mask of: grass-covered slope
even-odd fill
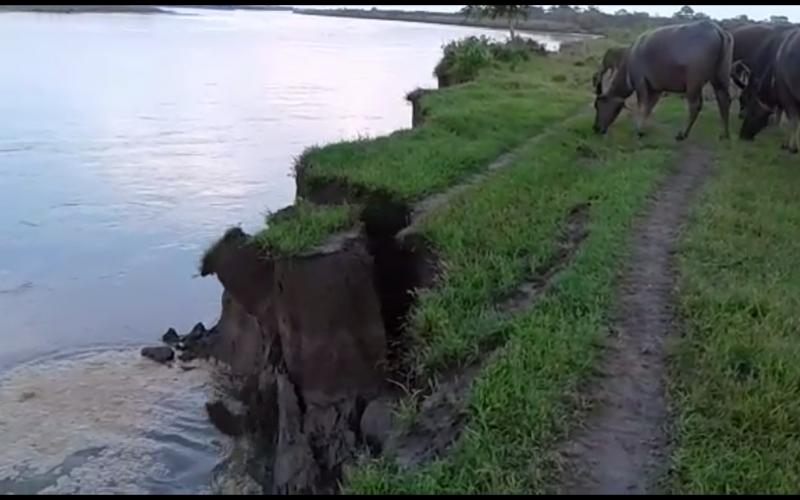
[[[304,158],[305,177],[311,186],[322,185],[335,179],[357,189],[384,192],[405,201],[412,201],[441,190],[480,170],[498,156],[566,118],[582,104],[588,103],[584,84],[586,71],[582,71],[561,58],[539,56],[520,64],[515,72],[505,69],[487,71],[472,82],[431,93],[423,98],[426,117],[424,125],[415,129],[399,131],[386,137],[334,144],[311,151]]]
[[[422,294],[412,316],[409,333],[414,336],[416,348],[413,360],[431,379],[448,369],[466,364],[478,357],[483,345],[504,345],[483,369],[468,400],[469,420],[460,440],[446,458],[410,472],[397,471],[388,461],[370,463],[351,470],[345,489],[360,493],[523,493],[548,491],[553,475],[550,448],[570,427],[575,404],[571,397],[579,383],[587,378],[598,355],[597,341],[609,333],[608,313],[614,299],[617,272],[626,254],[626,232],[658,183],[672,168],[679,146],[668,132],[655,132],[641,144],[635,137],[629,120],[624,116],[609,138],[591,134],[591,116],[585,115],[562,126],[549,137],[523,151],[515,163],[488,180],[480,188],[467,192],[425,223],[424,231],[447,266],[439,285]],[[549,292],[531,309],[510,317],[497,315],[494,304],[534,274],[533,270],[554,256],[561,229],[574,206],[588,203],[588,236]],[[673,100],[664,101],[660,119],[676,127],[683,107]]]

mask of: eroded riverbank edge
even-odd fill
[[[455,186],[414,203],[399,202],[390,194],[351,185],[340,179],[327,182],[308,182],[302,156],[296,165],[297,201],[322,206],[358,206],[356,223],[312,248],[290,256],[265,257],[250,236],[233,227],[203,256],[201,275],[215,274],[225,289],[220,320],[210,331],[214,340],[207,353],[227,364],[238,381],[233,391],[245,411],[236,411],[217,401],[207,404],[209,415],[219,429],[232,436],[245,436],[259,443],[264,474],[259,478],[266,493],[337,493],[343,468],[363,454],[395,456],[401,464],[413,466],[441,455],[457,438],[464,424],[464,398],[481,365],[501,344],[481,346],[485,356],[468,367],[441,376],[437,389],[416,378],[416,369],[401,362],[410,345],[402,329],[416,292],[436,284],[440,260],[415,228],[426,216],[514,161],[514,149]],[[541,263],[520,288],[497,307],[500,314],[512,314],[530,306],[565,266],[586,235],[586,204],[574,205],[556,245],[561,248],[552,261]],[[421,417],[411,429],[397,424],[392,407],[411,392],[415,393]],[[299,210],[295,204],[271,216],[273,221]],[[517,149],[532,146],[529,140]]]

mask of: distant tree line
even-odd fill
[[[652,16],[645,12],[628,11],[627,9],[621,9],[612,14],[606,13],[591,5],[585,8],[575,5],[554,5],[546,8],[535,5],[467,5],[461,12],[464,16],[495,19],[499,18],[506,19],[512,38],[521,20],[547,21],[572,25],[583,31],[598,33],[620,30],[638,31],[662,25],[711,18],[707,14],[695,11],[692,7],[685,5],[669,17],[659,16]],[[742,24],[757,22],[744,15],[740,15],[730,19],[718,20],[725,28],[732,28]],[[767,21],[760,21],[775,24],[791,24],[786,16],[774,15]]]

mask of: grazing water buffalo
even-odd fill
[[[612,47],[605,52],[597,72],[593,75],[592,82],[596,94],[598,95],[602,94],[603,88],[602,89],[603,80],[607,72],[610,71],[616,72],[628,49],[627,47]]]
[[[744,93],[747,97],[747,104],[744,121],[740,131],[740,137],[745,140],[752,140],[768,124],[770,116],[778,106],[786,113],[790,126],[789,139],[782,145],[793,153],[798,151],[800,108],[800,29],[796,28],[776,33],[757,55],[757,63],[751,70],[750,78]]]
[[[712,21],[704,20],[683,24],[656,28],[641,34],[627,52],[607,91],[595,99],[596,116],[594,126],[596,132],[604,134],[619,114],[627,97],[636,92],[639,109],[636,125],[638,134],[643,135],[644,124],[663,93],[683,93],[687,99],[689,115],[685,129],[677,134],[676,139],[680,141],[688,136],[702,106],[702,90],[705,84],[710,82],[715,92],[723,127],[722,138],[729,138],[730,77],[733,48],[732,36]]]
[[[750,24],[730,30],[734,40],[734,49],[732,61],[732,79],[735,85],[741,90],[745,89],[753,68],[759,66],[758,55],[776,34],[783,32],[787,29],[781,26],[761,24]],[[743,119],[747,105],[747,96],[742,92],[739,97],[739,117]]]

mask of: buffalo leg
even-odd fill
[[[784,115],[783,111],[779,106],[774,113],[771,118],[773,124],[778,126],[781,124],[783,113]]]
[[[687,92],[686,97],[689,114],[687,124],[685,129],[676,135],[676,140],[681,141],[685,140],[689,135],[698,115],[702,108],[703,104],[702,91],[702,86],[700,89],[690,93]]]
[[[783,85],[778,85],[777,88],[778,99],[780,103],[776,110],[776,114],[781,111],[785,114],[788,120],[789,124],[788,130],[789,134],[788,139],[783,147],[793,153],[798,153],[798,128],[799,114],[797,103],[794,99],[790,90]]]
[[[638,136],[643,138],[645,126],[654,108],[661,96],[661,92],[655,92],[645,87],[641,89],[637,89],[638,113],[637,112],[636,127]]]
[[[644,106],[643,115],[642,122],[643,120],[642,127],[646,124],[650,117],[655,107],[663,93],[659,92],[650,91],[648,94],[648,98]]]
[[[638,137],[644,137],[644,132],[645,110],[649,101],[649,92],[645,85],[636,85],[637,111],[635,119],[635,126]]]
[[[798,153],[798,148],[800,145],[800,121],[796,116],[790,123],[791,128],[793,129],[791,132],[793,136],[794,140],[794,146],[793,150],[790,146],[790,152],[794,153]]]
[[[793,107],[791,108],[787,107],[786,112],[789,123],[789,135],[786,148],[792,153],[798,153],[798,135],[800,132],[798,129],[800,126],[800,121],[798,118],[798,114],[797,109]]]
[[[722,124],[722,133],[720,138],[725,140],[729,139],[729,122],[730,98],[728,86],[722,84],[712,83],[714,90]]]

